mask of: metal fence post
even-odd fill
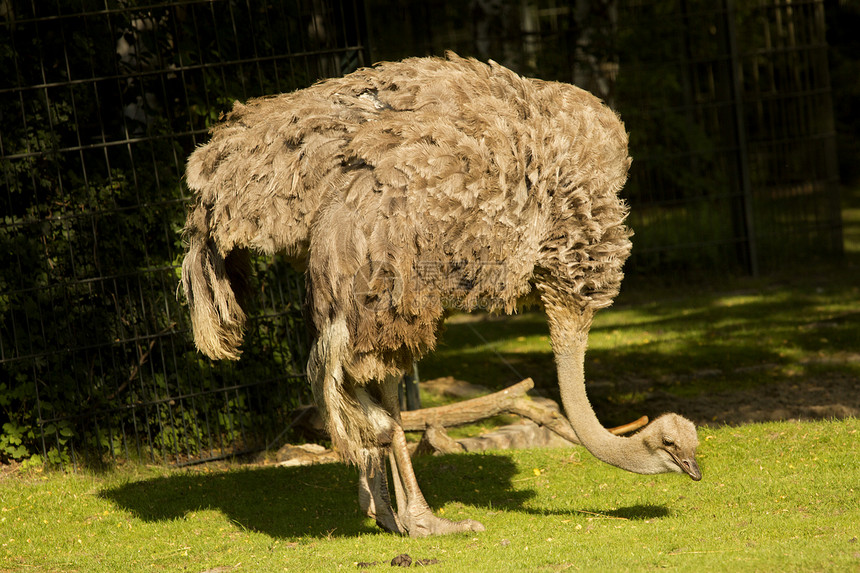
[[[742,212],[742,218],[739,222],[743,227],[745,241],[748,271],[753,276],[759,276],[759,267],[754,214],[754,207],[750,177],[746,127],[745,122],[742,82],[742,70],[737,42],[737,37],[734,4],[733,0],[725,0],[725,16],[727,43],[729,48],[731,93],[733,101],[731,108],[734,118],[735,137],[737,146],[736,157],[738,172],[738,182],[741,188],[742,198],[740,204]]]

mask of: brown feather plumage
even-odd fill
[[[191,247],[182,275],[195,323],[195,337],[201,350],[212,357],[237,357],[245,315],[225,287],[224,258],[237,247],[264,253],[282,252],[307,262],[308,314],[317,331],[341,317],[350,337],[342,358],[345,375],[356,385],[402,371],[435,345],[437,327],[447,308],[482,308],[511,314],[536,285],[544,299],[589,310],[608,306],[617,293],[630,247],[626,205],[617,197],[628,171],[627,135],[619,118],[593,95],[571,85],[523,78],[494,63],[487,64],[449,54],[447,58],[421,58],[381,64],[295,92],[238,104],[212,131],[211,140],[191,154],[186,179],[198,196],[185,228]]]

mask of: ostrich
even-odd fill
[[[418,487],[400,422],[397,382],[413,361],[434,348],[438,328],[447,310],[487,307],[490,311],[512,313],[522,304],[539,303],[546,311],[563,404],[579,440],[595,457],[622,469],[645,474],[674,472],[702,478],[694,456],[698,442],[694,424],[675,414],[662,415],[632,437],[616,437],[603,428],[589,404],[584,385],[584,358],[593,312],[610,304],[617,293],[630,246],[626,204],[618,198],[630,165],[625,128],[614,113],[588,92],[567,84],[523,78],[492,61],[487,64],[448,53],[445,58],[415,58],[377,65],[291,93],[239,103],[211,131],[211,141],[195,150],[187,162],[187,184],[197,195],[183,231],[189,248],[182,264],[182,281],[198,349],[213,359],[238,359],[246,316],[241,300],[248,289],[249,253],[282,253],[306,269],[306,304],[313,340],[306,372],[335,449],[360,469],[359,496],[361,508],[385,530],[413,536],[484,530],[483,525],[473,520],[454,522],[434,515]],[[390,502],[386,463],[391,467],[396,511]]]

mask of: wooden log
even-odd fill
[[[645,426],[649,423],[649,419],[647,416],[643,416],[638,419],[634,421],[627,424],[609,429],[610,432],[616,435],[621,435],[633,432]]]
[[[479,397],[443,406],[401,412],[401,425],[405,431],[421,431],[430,426],[450,427],[470,423],[493,416],[506,411],[519,399],[535,385],[531,378],[526,378],[520,382],[500,391]]]
[[[570,424],[569,420],[559,412],[545,407],[526,398],[515,401],[506,411],[527,418],[542,426],[546,427],[568,441],[577,444],[581,443]],[[649,420],[647,416],[643,416],[638,419],[625,425],[607,429],[611,434],[620,435],[635,431],[648,424]]]
[[[439,429],[471,423],[483,419],[502,413],[509,413],[530,419],[538,424],[546,427],[568,441],[576,444],[580,442],[569,422],[560,412],[531,401],[524,395],[535,386],[531,377],[526,379],[503,390],[483,396],[443,406],[402,412],[401,417],[402,428],[406,431],[423,431],[431,427]],[[635,421],[615,428],[608,429],[612,434],[620,435],[634,431],[649,423],[646,415]]]
[[[566,440],[579,445],[580,441],[575,433],[568,420],[559,412],[545,407],[525,398],[521,398],[511,405],[508,411],[529,419],[540,425],[548,428]]]
[[[457,453],[465,451],[464,447],[460,443],[449,436],[441,426],[430,426],[425,429],[421,440],[417,445],[413,453],[418,455],[425,454],[440,454]]]

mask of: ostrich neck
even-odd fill
[[[566,308],[555,313],[548,305],[547,310],[562,402],[572,427],[583,445],[597,458],[611,465],[636,473],[654,473],[650,466],[653,461],[640,439],[619,437],[612,434],[602,426],[594,412],[587,397],[584,374],[584,360],[587,343],[588,332],[591,322],[591,314],[577,316]]]

